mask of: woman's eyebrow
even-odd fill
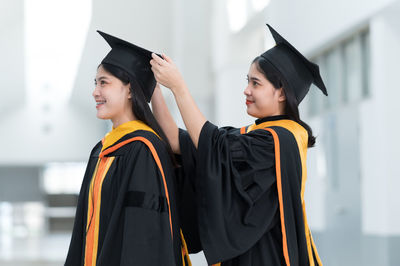
[[[259,78],[251,76],[247,76],[248,79],[254,81],[261,81]]]
[[[100,78],[96,78],[94,79],[95,83],[96,81],[100,81],[104,79],[107,79],[107,77],[103,76],[98,77]]]

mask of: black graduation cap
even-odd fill
[[[128,42],[105,33],[98,30],[97,32],[105,39],[112,49],[101,62],[102,63],[110,64],[118,67],[124,70],[134,78],[138,82],[142,89],[147,102],[150,102],[156,83],[153,72],[152,72],[150,63],[151,57],[152,52]]]
[[[281,74],[286,80],[290,88],[294,93],[299,104],[308,92],[311,85],[313,83],[327,96],[327,91],[321,77],[318,65],[311,62],[279,34],[268,24],[267,25],[276,43],[276,46],[264,52],[261,56],[272,64]]]

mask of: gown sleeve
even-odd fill
[[[209,264],[221,262],[240,255],[250,249],[266,233],[279,222],[279,213],[276,180],[274,146],[273,139],[269,132],[262,130],[257,130],[242,135],[230,128],[218,128],[210,122],[206,122],[201,131],[196,160],[196,178],[195,182],[198,207],[198,220],[202,246],[206,257]]]
[[[179,207],[179,213],[182,232],[188,249],[188,253],[196,253],[202,250],[198,228],[197,209],[197,204],[195,194],[195,179],[196,171],[196,150],[192,142],[188,133],[185,130],[179,129],[179,139],[181,151],[181,155],[178,156],[181,167],[180,167],[177,175],[178,181]]]
[[[147,146],[140,142],[136,142],[126,162],[126,166],[125,170],[129,176],[127,177],[128,181],[124,202],[124,208],[122,212],[123,217],[123,228],[121,254],[121,261],[120,265],[176,265],[174,255],[170,221],[167,200],[163,183],[163,178],[155,161]],[[173,194],[169,196],[171,202]]]

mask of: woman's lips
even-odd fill
[[[249,105],[255,102],[248,100],[247,100],[246,101],[246,105]]]
[[[102,102],[96,102],[96,109],[99,109],[104,103],[105,105],[105,101],[100,101]]]

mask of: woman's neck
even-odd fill
[[[133,113],[127,113],[115,118],[112,118],[111,120],[113,124],[113,128],[116,128],[121,125],[125,123],[130,121],[137,120],[137,119]]]

